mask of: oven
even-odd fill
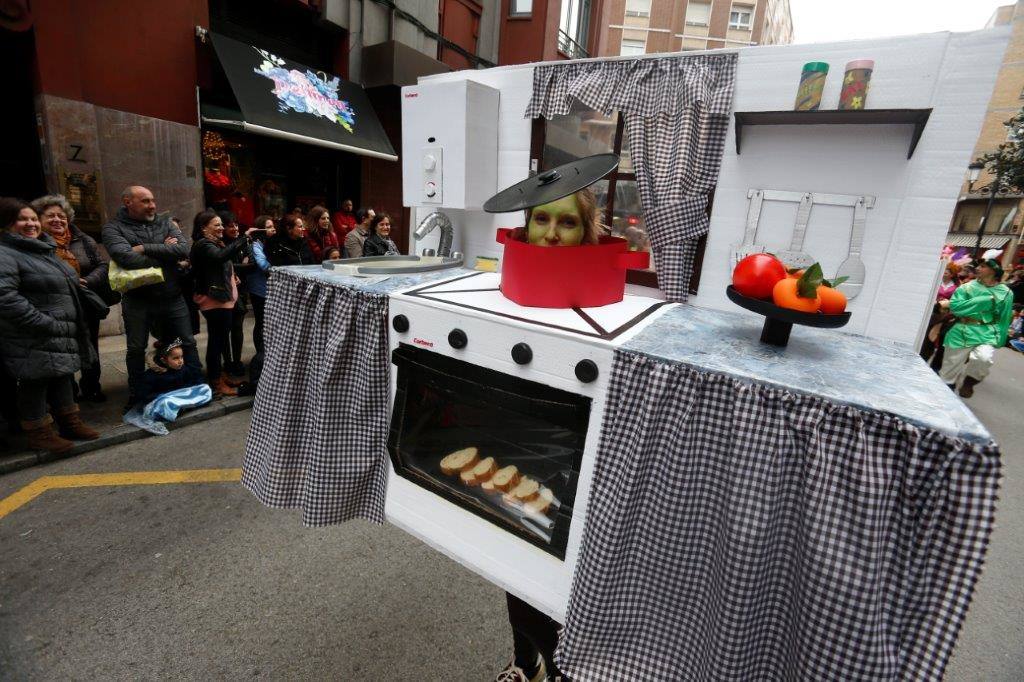
[[[583,311],[522,308],[500,297],[496,273],[476,273],[390,294],[389,313],[392,409],[388,445],[391,464],[385,509],[388,520],[495,584],[563,622],[581,545],[595,460],[615,346],[655,318],[665,302],[633,296],[621,304]],[[513,468],[515,485],[494,477]]]
[[[556,557],[564,560],[591,409],[591,398],[483,367],[403,343],[391,353],[397,376],[388,446],[394,472]]]

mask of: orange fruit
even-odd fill
[[[847,300],[846,296],[840,291],[834,288],[824,285],[820,285],[817,289],[817,294],[820,301],[820,311],[825,314],[840,314],[846,311]]]
[[[821,299],[816,296],[815,298],[805,298],[798,295],[798,280],[791,277],[778,281],[773,289],[772,296],[775,305],[785,308],[799,311],[813,313],[819,310]]]

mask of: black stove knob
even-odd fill
[[[595,362],[589,359],[585,359],[577,363],[575,367],[575,375],[582,383],[590,383],[594,381],[598,378],[599,372],[598,368]]]
[[[533,355],[531,347],[528,344],[521,342],[514,345],[511,350],[512,359],[519,365],[524,365],[528,364],[532,361]]]
[[[400,333],[404,333],[408,331],[410,326],[408,318],[404,315],[400,314],[393,317],[392,324],[394,330]]]
[[[453,329],[448,336],[448,341],[451,347],[458,349],[462,349],[467,346],[468,340],[465,332],[460,329]]]

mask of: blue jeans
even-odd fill
[[[141,381],[146,366],[145,359],[151,332],[160,342],[167,343],[177,338],[182,341],[185,362],[201,366],[193,334],[189,311],[182,296],[165,299],[136,298],[129,293],[123,297],[121,303],[127,343],[126,360],[130,396],[128,401],[133,402],[140,393]]]

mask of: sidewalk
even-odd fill
[[[8,448],[0,453],[0,475],[57,459],[67,457],[150,436],[148,432],[122,423],[122,411],[128,396],[127,373],[124,362],[126,344],[124,335],[100,337],[101,386],[108,400],[104,403],[81,402],[80,407],[83,420],[89,425],[101,432],[101,438],[95,441],[79,441],[72,450],[59,456],[28,449],[24,434],[7,435]],[[202,408],[184,412],[177,422],[167,425],[170,430],[245,409],[251,406],[253,397],[242,397],[217,399]],[[247,364],[255,353],[252,341],[253,316],[250,312],[244,320],[245,340],[242,356]],[[200,356],[204,363],[207,337],[203,320],[201,331],[196,338]]]

